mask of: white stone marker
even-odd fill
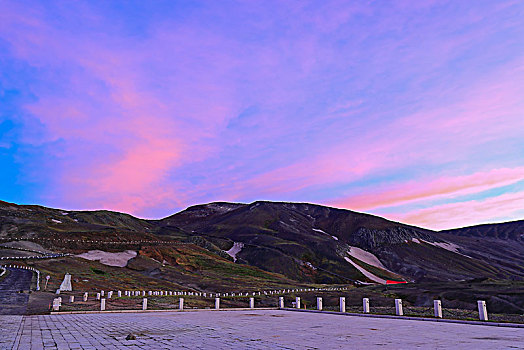
[[[60,307],[60,302],[58,298],[54,298],[53,301],[52,308],[53,306],[53,311],[59,311]]]
[[[479,319],[482,321],[488,321],[488,317],[486,303],[485,301],[480,300],[476,302],[478,303]]]
[[[111,299],[110,298],[112,297],[113,291],[109,291],[107,294],[107,298]]]
[[[300,301],[300,297],[296,297],[296,308],[300,309],[301,308]]]
[[[120,297],[118,298],[122,297],[122,292],[120,291],[117,292],[117,297]]]
[[[142,309],[143,310],[147,310],[147,298],[143,298]]]
[[[346,302],[345,297],[340,297],[339,300],[340,305],[339,306],[339,311],[342,312],[346,312]]]
[[[220,298],[215,298],[215,309],[219,309],[220,307]]]
[[[284,297],[279,297],[278,307],[280,308],[284,308]]]
[[[182,310],[184,309],[184,298],[180,298],[179,301],[179,309]]]
[[[441,301],[439,300],[434,300],[434,316],[438,318],[442,318],[442,312]]]
[[[322,302],[322,297],[317,297],[317,310],[321,311],[323,307]]]
[[[363,311],[364,313],[368,313],[370,312],[369,305],[369,298],[363,298]]]
[[[69,273],[66,273],[64,277],[64,279],[60,286],[59,290],[62,291],[72,291],[71,276]]]
[[[86,302],[87,302],[88,298],[88,294],[86,291],[83,296],[83,301]]]
[[[403,315],[402,299],[395,299],[395,303],[396,315],[401,316]]]
[[[100,293],[102,297],[103,296],[105,295],[105,291],[103,290],[102,289]]]
[[[106,307],[106,299],[104,298],[101,299],[100,309],[101,311],[105,311]]]
[[[251,305],[248,307],[253,308],[254,308],[255,303],[255,299],[252,297],[250,297],[250,301],[249,305]]]
[[[147,295],[146,294],[145,290],[144,292],[143,290],[141,294],[143,295],[141,296],[143,296]]]
[[[152,295],[152,291],[148,291],[148,295],[151,296]]]
[[[75,298],[72,294],[69,298],[69,302],[72,303],[74,303],[74,298]]]
[[[98,292],[96,295],[96,300],[100,300],[101,296],[100,292],[99,294]]]

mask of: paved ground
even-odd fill
[[[9,274],[5,278],[0,281],[0,315],[21,315],[25,314],[29,297],[28,292],[30,288],[33,273],[30,271],[22,269],[12,269],[8,268]]]
[[[372,348],[405,349],[497,349],[524,348],[524,329],[390,319],[371,318],[271,310],[253,311],[223,311],[171,312],[121,314],[91,314],[24,316],[0,316],[0,348],[5,349],[186,349],[358,349]],[[136,334],[136,340],[125,340],[129,333]]]

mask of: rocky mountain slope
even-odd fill
[[[260,201],[249,204],[215,203],[195,206],[159,221],[157,227],[182,229],[204,237],[226,251],[236,242],[244,246],[236,255],[237,260],[271,271],[278,272],[295,279],[327,283],[340,282],[346,279],[382,282],[387,279],[414,281],[455,281],[475,278],[524,279],[524,245],[523,241],[524,221],[501,224],[488,225],[438,232],[390,221],[376,216],[312,204],[267,202]]]
[[[424,282],[455,281],[484,278],[503,280],[524,280],[524,221],[470,227],[437,232],[388,220],[372,215],[311,204],[258,201],[250,204],[219,202],[194,206],[161,220],[144,220],[125,214],[107,211],[67,211],[36,206],[22,206],[0,201],[0,239],[5,242],[16,239],[31,239],[54,251],[80,253],[92,249],[113,250],[136,249],[145,253],[144,242],[159,240],[193,245],[220,259],[303,283],[345,283],[358,281],[383,283],[387,280]],[[167,261],[170,252],[154,257]],[[214,264],[208,264],[207,268],[212,269]],[[104,241],[113,241],[110,246]]]

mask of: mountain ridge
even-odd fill
[[[156,220],[141,219],[128,214],[104,210],[90,211],[72,211],[4,202],[0,202],[0,239],[42,237],[60,239],[65,236],[91,239],[99,237],[125,242],[132,239],[154,240],[160,237],[196,244],[217,255],[298,281],[320,283],[344,283],[348,280],[374,281],[382,283],[387,279],[414,281],[464,280],[473,278],[524,279],[524,220],[498,224],[479,225],[442,231],[435,231],[386,219],[375,215],[309,203],[256,201],[251,203],[214,202],[192,206],[164,218]],[[61,250],[72,248],[62,243]],[[234,256],[229,252],[237,244]],[[75,248],[82,249],[80,242]]]

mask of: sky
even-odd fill
[[[106,209],[127,212],[143,218],[160,218],[195,204],[217,201],[251,202],[258,200],[309,202],[376,214],[393,220],[434,229],[441,229],[524,218],[524,2],[519,0],[422,1],[418,0],[371,1],[175,1],[0,1],[0,6],[0,200],[24,204],[37,204],[66,209]]]

